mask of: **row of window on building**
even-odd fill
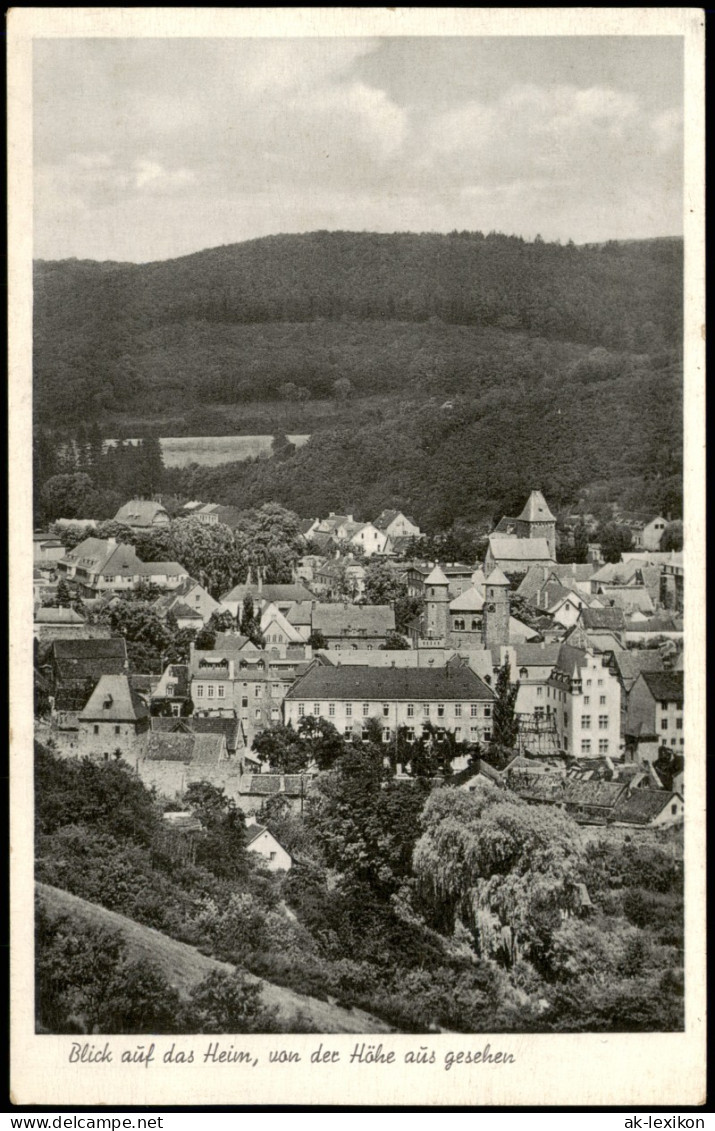
[[[226,687],[225,683],[213,684],[204,684],[198,683],[194,685],[195,689],[195,694],[197,698],[217,698],[222,699],[226,698]],[[254,697],[258,698],[262,697],[263,691],[263,684],[256,684],[254,688]],[[281,684],[276,683],[271,686],[271,693],[278,696],[281,691]],[[247,697],[244,697],[245,701],[243,705],[247,705]],[[245,682],[244,687],[249,685]],[[167,687],[167,693],[170,693]]]
[[[458,703],[454,705],[454,718],[462,717],[463,712],[473,718],[479,717],[479,704],[474,703],[467,705]],[[436,704],[424,703],[421,710],[422,716],[426,718],[430,717],[433,707],[436,707],[436,717],[441,718],[446,716],[446,704]],[[322,703],[314,703],[311,711],[305,711],[309,704],[298,702],[298,715],[302,717],[309,713],[319,718],[322,714]],[[368,717],[378,712],[373,705],[367,702],[362,704],[362,717]],[[416,705],[409,702],[406,706],[406,716],[410,718],[415,717]],[[389,717],[392,709],[390,703],[383,703],[381,709],[383,717]],[[491,704],[483,704],[482,718],[490,718],[492,710]],[[336,717],[336,703],[328,703],[327,717]],[[345,704],[345,717],[352,717],[354,704],[350,702]]]

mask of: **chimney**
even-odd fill
[[[108,547],[116,547],[117,543],[116,537],[112,536],[107,538],[106,540]]]
[[[247,827],[255,825],[257,823],[255,813],[250,814],[245,816],[245,826]]]

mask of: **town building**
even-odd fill
[[[81,542],[62,559],[57,562],[57,570],[60,577],[75,584],[83,597],[93,598],[105,593],[121,593],[133,590],[140,584],[153,584],[161,588],[174,590],[188,578],[188,571],[177,562],[160,562],[142,563],[132,545],[117,542],[116,538],[101,539],[90,537]]]
[[[394,539],[405,538],[422,538],[421,530],[413,518],[398,510],[390,509],[384,509],[374,521],[374,526],[381,531],[394,543]]]
[[[573,756],[586,755],[599,755],[618,756],[621,749],[621,688],[618,680],[609,667],[606,656],[565,643],[561,645],[557,662],[547,682],[546,691],[546,714],[554,717],[560,749]]]
[[[316,603],[312,608],[311,631],[322,634],[328,648],[335,649],[358,648],[378,648],[387,643],[387,637],[395,631],[395,611],[388,605],[365,605],[361,606],[344,603]]]
[[[522,579],[533,565],[550,566],[555,563],[554,554],[545,538],[519,538],[513,535],[504,535],[499,533],[489,535],[488,544],[484,562],[484,571],[487,575],[497,568],[511,577]]]
[[[637,751],[637,761],[645,758],[652,764],[656,759],[659,746],[664,745],[676,748],[681,751],[684,747],[684,673],[680,671],[643,671],[635,681],[629,693],[626,721],[624,730],[628,744]]]
[[[179,627],[200,627],[208,622],[212,615],[222,611],[222,607],[200,583],[187,576],[169,593],[162,596],[154,603],[155,612],[162,618],[172,613],[179,622]],[[182,624],[182,619],[190,623]]]
[[[112,757],[136,758],[142,751],[146,735],[149,730],[149,708],[143,696],[133,689],[126,674],[103,674],[85,705],[78,715],[80,748],[83,753],[108,760]]]
[[[313,601],[313,593],[302,584],[295,582],[284,584],[265,583],[259,580],[258,582],[249,582],[238,584],[220,597],[221,606],[229,611],[234,618],[240,620],[244,600],[248,595],[252,598],[255,610],[260,613],[269,603],[273,603],[284,615],[295,602]]]
[[[547,545],[549,558],[556,560],[556,520],[551,512],[541,490],[532,490],[522,511],[517,518],[503,517],[493,531],[493,535],[504,535],[530,541],[543,539]],[[484,567],[491,569],[495,563],[493,561]]]
[[[246,846],[247,850],[261,857],[265,866],[272,872],[279,871],[287,872],[292,866],[292,857],[267,828],[257,823],[254,816],[246,818]]]
[[[170,524],[170,517],[165,507],[158,501],[139,499],[133,499],[119,508],[113,520],[137,530],[143,530],[166,527]]]
[[[236,717],[240,720],[246,746],[250,749],[255,735],[270,725],[281,721],[283,700],[286,692],[307,663],[302,648],[298,657],[283,657],[257,648],[253,645],[238,650],[226,645],[226,634],[211,651],[198,650],[191,644],[188,678],[195,715]]]
[[[292,685],[284,699],[284,719],[297,727],[303,717],[310,716],[327,719],[346,739],[367,739],[369,719],[380,719],[384,742],[393,741],[399,728],[406,728],[407,741],[420,736],[426,724],[432,724],[439,731],[452,731],[457,741],[482,742],[491,740],[494,693],[468,666],[457,658],[439,668],[385,668],[314,664]]]
[[[684,817],[684,804],[682,795],[676,792],[652,789],[636,789],[627,796],[620,798],[614,807],[613,822],[616,825],[632,827],[665,827],[682,821]]]

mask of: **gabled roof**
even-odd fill
[[[164,515],[168,518],[168,512],[161,504],[150,500],[134,499],[125,504],[120,508],[115,516],[114,521],[137,527],[152,526],[157,515]]]
[[[171,561],[154,561],[156,562],[139,563],[140,567],[139,574],[143,576],[165,576],[169,577],[174,576],[184,577],[188,576],[188,572],[184,566],[177,562]]]
[[[175,684],[175,688],[174,697],[180,698],[189,696],[188,664],[170,664],[167,668],[164,674],[167,683],[171,683]]]
[[[625,584],[631,582],[641,570],[642,565],[638,560],[631,559],[615,563],[606,563],[591,574],[591,581],[608,584]]]
[[[551,567],[548,565],[531,564],[517,587],[516,593],[528,601],[534,597],[540,592],[551,572]]]
[[[614,607],[598,608],[582,607],[578,623],[586,630],[596,630],[601,629],[609,631],[624,632],[626,627],[625,617],[623,609]]]
[[[312,600],[312,595],[306,587],[298,583],[284,584],[264,584],[260,586],[255,583],[248,584],[243,583],[235,586],[231,591],[221,596],[221,601],[242,602],[245,597],[250,594],[255,602],[260,600],[268,602],[279,603],[307,601]]]
[[[317,603],[313,609],[312,630],[321,631],[328,637],[351,636],[364,633],[374,636],[381,636],[395,629],[395,612],[389,605],[369,605],[361,606],[337,603]]]
[[[191,716],[183,718],[171,717],[152,717],[151,722],[152,731],[168,733],[202,734],[222,736],[226,739],[227,752],[232,756],[240,744],[240,722],[238,718]]]
[[[257,824],[246,825],[245,834],[245,841],[246,847],[249,847],[259,836],[268,831],[265,826]]]
[[[312,616],[313,600],[305,600],[293,602],[286,612],[286,619],[293,625],[311,626]]]
[[[96,678],[103,674],[117,674],[124,671],[127,661],[126,643],[123,637],[111,637],[107,638],[62,640],[54,640],[51,647],[51,655],[60,680]]]
[[[640,788],[633,791],[629,797],[624,797],[617,802],[614,813],[615,820],[619,822],[637,825],[647,825],[653,820],[675,799],[683,801],[679,794],[655,789]]]
[[[297,775],[263,774],[249,774],[240,779],[239,794],[245,796],[258,795],[269,796],[280,793],[290,797],[298,797],[307,794],[312,784],[312,778],[309,774]]]
[[[157,730],[152,726],[145,749],[145,757],[151,761],[178,761],[183,763],[211,765],[220,763],[223,749],[223,734],[201,734],[194,732]]]
[[[559,647],[558,657],[555,667],[558,671],[562,672],[572,677],[579,674],[581,669],[586,665],[588,658],[588,652],[582,648],[575,647],[568,643],[562,643]]]
[[[542,492],[538,490],[532,490],[526,503],[519,517],[521,521],[538,522],[555,521],[554,517],[550,511]]]
[[[645,587],[637,585],[630,586],[626,585],[621,586],[601,585],[600,589],[605,600],[613,607],[621,609],[625,612],[636,611],[651,613],[655,610],[650,595]]]
[[[580,581],[585,581],[590,579],[594,572],[594,567],[592,563],[557,563],[551,567],[551,573],[555,574],[564,584]]]
[[[494,699],[494,693],[467,665],[449,665],[437,668],[381,668],[350,666],[342,667],[314,666],[287,691],[286,699],[307,699],[317,701],[328,699],[382,701],[400,700],[431,701],[479,700],[490,701]]]
[[[87,619],[74,609],[69,607],[42,607],[35,612],[33,619],[36,624],[58,625],[69,624],[84,624]]]
[[[216,634],[215,643],[215,651],[222,651],[241,652],[244,651],[261,651],[247,637],[238,633],[221,631]]]
[[[606,808],[612,808],[627,789],[627,784],[623,782],[591,781],[583,781],[567,779],[564,788],[563,796],[566,803],[572,805],[585,805]]]
[[[518,538],[491,534],[489,538],[489,544],[492,555],[496,560],[511,561],[536,561],[553,562],[553,556],[545,538]]]
[[[557,643],[521,643],[516,645],[514,649],[517,668],[535,666],[555,666],[558,660],[561,645]]]
[[[684,694],[684,671],[646,671],[641,673],[643,680],[656,701],[660,702],[675,701],[682,701]]]
[[[621,678],[627,687],[636,680],[642,672],[659,672],[664,670],[663,658],[657,649],[624,649],[613,652],[613,662]]]
[[[64,562],[80,566],[90,572],[112,576],[140,576],[144,568],[143,564],[137,556],[134,547],[128,544],[117,544],[111,539],[104,540],[92,537],[86,539],[65,555]]]
[[[471,586],[451,602],[449,606],[450,612],[468,611],[469,612],[474,611],[478,612],[482,610],[485,600],[482,594],[477,590],[475,586]]]
[[[127,675],[113,675],[103,674],[79,716],[80,720],[94,721],[128,721],[135,722],[149,717],[149,709],[140,694],[132,688]]]

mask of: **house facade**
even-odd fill
[[[257,823],[254,816],[246,819],[246,846],[247,850],[261,857],[264,864],[270,871],[288,871],[292,866],[292,858],[285,848],[280,844],[267,828]]]
[[[563,643],[557,662],[547,682],[545,712],[554,719],[561,749],[572,756],[587,755],[618,756],[622,748],[621,729],[621,688],[618,680],[609,667],[607,657]]]
[[[374,526],[386,534],[391,541],[398,538],[418,538],[422,536],[421,530],[414,519],[397,510],[385,509],[374,521]]]
[[[657,746],[664,745],[680,750],[684,749],[684,673],[680,671],[643,671],[636,679],[629,693],[625,729],[626,735],[638,739],[642,748],[639,752],[657,756]]]
[[[494,693],[467,665],[457,659],[439,668],[385,668],[315,664],[290,687],[284,701],[284,719],[296,727],[305,716],[325,718],[346,738],[358,741],[367,739],[369,719],[380,719],[384,742],[392,741],[400,728],[405,727],[408,741],[420,735],[428,723],[440,730],[453,732],[457,741],[482,742],[491,740]]]
[[[79,742],[82,753],[107,760],[117,755],[134,760],[142,751],[149,728],[150,711],[144,698],[132,688],[128,676],[123,675],[102,675],[84,707],[79,714]]]
[[[387,635],[395,632],[395,619],[394,610],[388,605],[370,605],[360,606],[344,603],[316,603],[312,608],[311,631],[322,633],[328,648],[333,649],[358,648],[378,648],[387,642]]]

